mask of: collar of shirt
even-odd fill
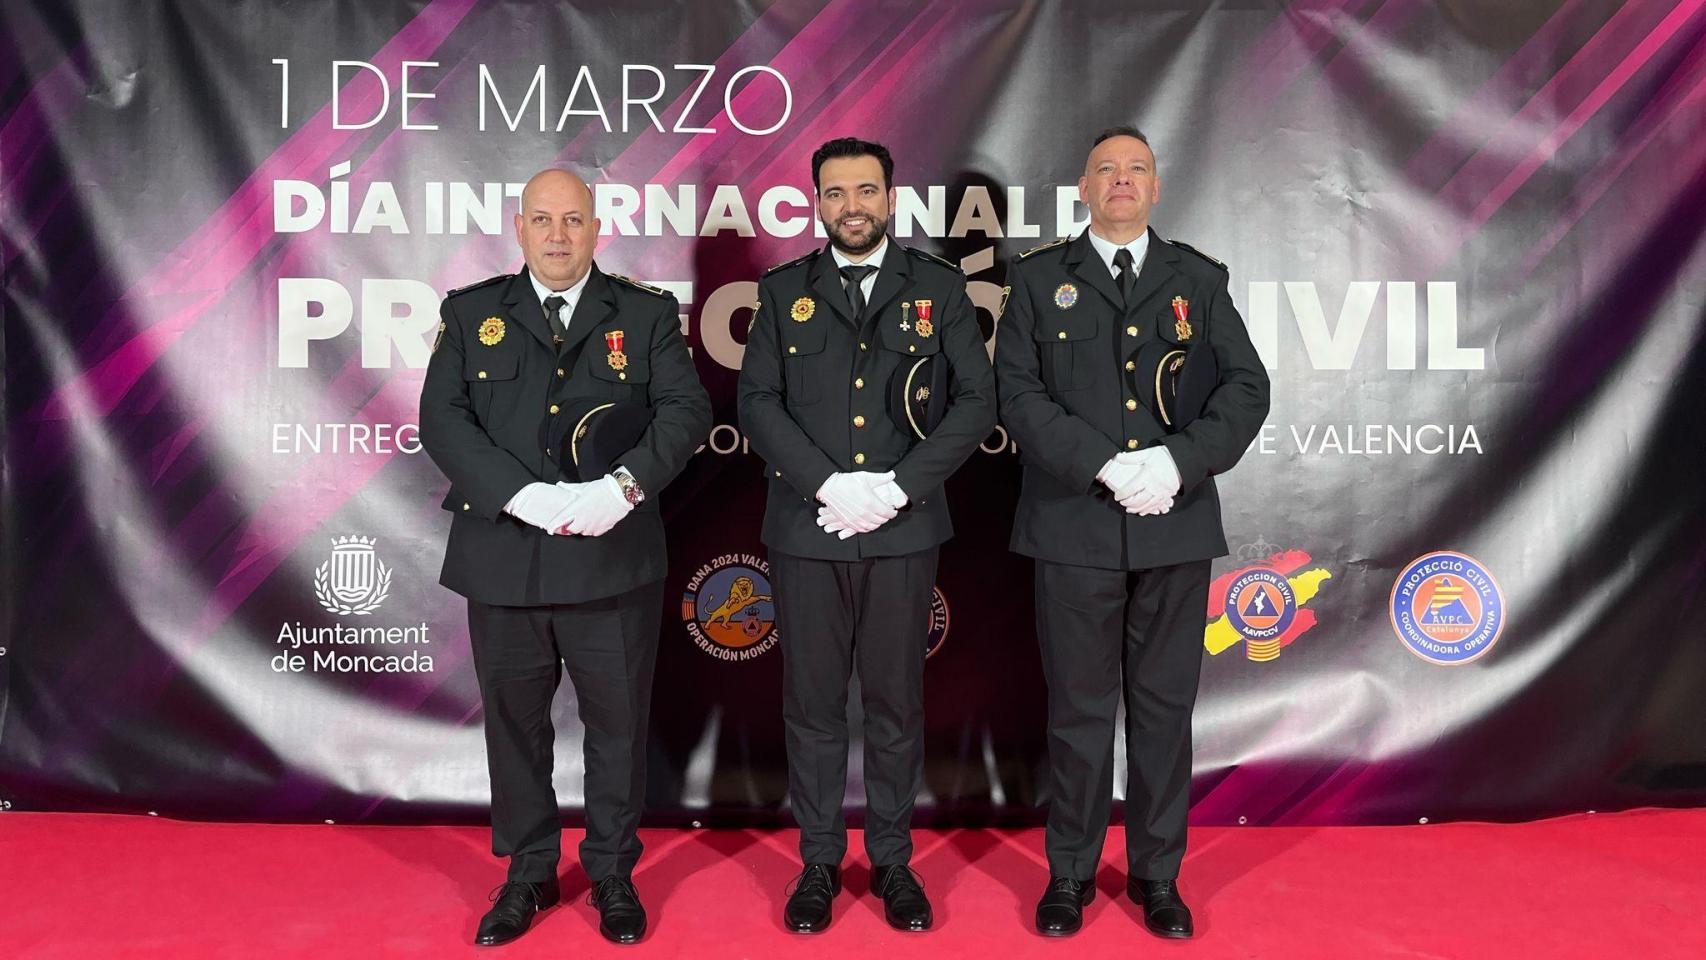
[[[876,277],[881,267],[888,245],[886,234],[875,250],[864,260],[857,263],[845,257],[839,249],[831,245],[831,250],[837,269],[847,266],[859,265],[870,266],[878,269],[865,277],[861,284],[861,291],[868,301],[873,289]]]
[[[543,312],[545,299],[553,295],[562,296],[566,302],[559,312],[559,317],[566,329],[590,277],[591,271],[590,265],[587,273],[574,285],[563,291],[552,291],[528,270],[528,275]]]
[[[1119,249],[1126,249],[1130,251],[1133,259],[1133,267],[1134,275],[1140,273],[1146,256],[1149,243],[1149,232],[1147,228],[1138,238],[1124,245],[1118,245],[1097,235],[1093,230],[1089,231],[1090,241],[1097,254],[1109,268],[1116,280],[1119,274],[1119,268],[1113,264],[1113,259]]]

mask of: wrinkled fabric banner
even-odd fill
[[[945,3],[508,4],[481,0],[297,4],[73,1],[0,5],[0,228],[4,323],[4,633],[0,640],[0,809],[152,811],[186,817],[395,821],[482,817],[488,787],[463,600],[439,586],[447,482],[418,448],[418,394],[444,291],[520,267],[510,222],[521,182],[541,166],[568,165],[593,184],[604,229],[599,265],[672,290],[719,425],[662,501],[672,542],[652,726],[649,809],[656,822],[779,823],[786,817],[778,635],[767,599],[725,615],[737,580],[767,596],[760,465],[739,434],[733,390],[759,273],[823,243],[813,212],[809,152],[833,135],[884,141],[897,157],[895,238],[961,264],[992,343],[1008,256],[1084,228],[1074,189],[1094,133],[1136,122],[1153,142],[1162,183],[1156,230],[1227,262],[1233,294],[1274,381],[1270,421],[1220,489],[1232,555],[1215,564],[1197,716],[1193,820],[1204,823],[1378,823],[1451,818],[1506,818],[1706,800],[1706,347],[1706,3],[1311,1],[1284,5]],[[1020,455],[999,428],[949,485],[958,536],[943,549],[929,639],[925,816],[940,824],[1036,822],[1046,742],[1029,561],[1007,552]],[[559,797],[579,806],[580,730],[567,683],[556,704]],[[854,747],[848,803],[863,796]]]

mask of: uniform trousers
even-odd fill
[[[539,882],[556,877],[562,827],[552,780],[554,735],[550,706],[566,665],[573,687],[583,727],[585,837],[579,848],[581,864],[593,882],[614,875],[629,879],[642,849],[636,833],[645,794],[648,717],[665,585],[661,580],[614,596],[580,603],[514,607],[469,601],[470,637],[484,711],[484,725],[492,798],[493,853],[510,859],[508,880]]]
[[[846,828],[842,807],[850,742],[847,715],[849,680],[857,669],[864,717],[863,748],[866,807],[865,848],[873,867],[907,864],[913,851],[909,822],[923,775],[923,679],[931,606],[939,549],[935,547],[909,554],[844,561],[809,559],[772,551],[770,557],[784,666],[784,718],[791,807],[799,826],[802,862],[839,865],[847,850]]]
[[[1210,564],[1207,560],[1138,571],[1113,570],[1037,560],[1035,568],[1036,619],[1048,695],[1048,760],[1045,844],[1051,875],[1092,881],[1102,852],[1112,797],[1114,731],[1119,701],[1125,700],[1127,776],[1125,795],[1127,863],[1132,877],[1155,880],[1176,878],[1184,855],[1191,769],[1191,719],[1200,677]]]

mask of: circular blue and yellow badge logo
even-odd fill
[[[682,600],[682,617],[688,634],[703,652],[724,661],[746,661],[762,655],[779,643],[780,636],[775,627],[775,611],[767,561],[749,554],[730,554],[715,559],[697,570],[689,581]]]
[[[926,645],[926,659],[935,655],[942,647],[947,637],[950,620],[949,608],[945,596],[939,587],[934,587],[933,591]]]
[[[1281,636],[1291,627],[1297,615],[1298,605],[1296,596],[1288,579],[1278,571],[1265,567],[1256,567],[1236,577],[1227,587],[1224,611],[1228,623],[1246,642],[1248,655],[1254,660],[1272,659],[1278,656]]]
[[[1499,638],[1505,623],[1504,597],[1496,582],[1481,564],[1465,554],[1440,550],[1415,559],[1400,572],[1390,596],[1389,612],[1395,632],[1410,652],[1435,665],[1456,666],[1474,661],[1487,653]]]

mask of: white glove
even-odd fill
[[[1170,452],[1162,445],[1141,450],[1120,453],[1105,464],[1097,478],[1113,492],[1115,498],[1128,513],[1146,516],[1164,514],[1170,511],[1179,489],[1180,478]]]
[[[876,486],[875,491],[880,498],[891,507],[897,510],[905,507],[909,501],[909,497],[899,486],[895,481],[891,480]]]
[[[1120,504],[1129,513],[1147,516],[1164,514],[1170,511],[1179,489],[1179,475],[1170,453],[1163,445],[1117,455],[1114,461],[1139,468],[1135,486],[1128,495],[1119,497]]]
[[[856,533],[869,533],[897,515],[897,510],[876,493],[876,488],[893,480],[895,474],[891,471],[883,474],[864,472],[832,474],[817,491],[817,499],[827,507],[838,524]]]
[[[1143,488],[1130,497],[1119,502],[1128,513],[1146,516],[1166,514],[1170,511],[1174,503],[1173,499],[1153,492],[1148,488]]]
[[[556,484],[541,482],[534,482],[528,484],[515,494],[503,509],[522,521],[551,533],[556,532],[559,525],[565,520],[573,501],[573,495]]]
[[[633,509],[633,504],[629,503],[618,480],[609,474],[599,479],[583,483],[558,482],[557,487],[568,492],[573,499],[567,515],[555,530],[560,533],[598,537],[608,532]]]
[[[1131,496],[1143,486],[1144,463],[1134,463],[1121,459],[1126,455],[1122,454],[1106,462],[1097,475],[1096,479],[1109,489],[1117,500],[1123,500]]]
[[[1157,445],[1141,450],[1117,454],[1114,461],[1132,464],[1140,464],[1146,467],[1146,480],[1160,492],[1170,498],[1178,495],[1181,482],[1179,471],[1169,449],[1163,445]]]
[[[835,514],[826,506],[819,506],[817,523],[825,532],[835,534],[842,540],[848,539],[855,535],[854,531],[838,521]]]
[[[874,492],[885,503],[898,511],[907,505],[909,498],[896,482],[890,480],[874,485]],[[854,531],[846,525],[838,521],[834,512],[828,506],[821,506],[818,512],[818,525],[828,533],[836,534],[839,539],[845,540],[855,535]],[[857,474],[875,479],[883,476],[875,474]]]

